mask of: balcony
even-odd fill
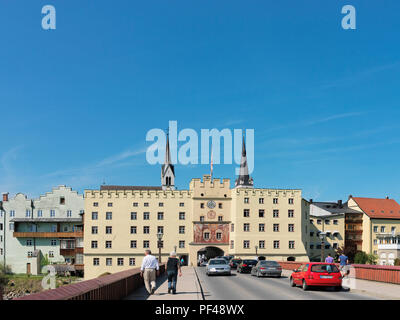
[[[74,256],[78,253],[83,254],[83,248],[73,248],[68,249],[60,249],[60,255],[65,256]]]
[[[83,236],[83,231],[77,231],[75,232],[13,232],[13,237],[18,238],[82,238]]]

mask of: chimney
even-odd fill
[[[2,193],[3,202],[7,202],[8,201],[8,197],[9,193]]]
[[[352,195],[349,195],[349,199],[353,197]]]
[[[342,200],[338,200],[338,206],[341,207],[343,206],[343,204]]]
[[[309,202],[312,203],[313,203],[313,199],[310,199]]]
[[[390,199],[388,195],[386,198],[388,201]]]

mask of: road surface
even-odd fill
[[[374,299],[373,297],[366,295],[349,291],[345,289],[339,292],[335,292],[330,288],[313,288],[308,291],[304,291],[299,287],[290,287],[288,278],[284,276],[280,278],[260,278],[254,277],[249,274],[240,274],[232,270],[232,276],[212,276],[208,277],[205,272],[206,267],[197,267],[196,269],[206,300],[289,300],[355,300]]]

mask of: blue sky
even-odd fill
[[[396,1],[313,1],[245,1],[241,0],[163,1],[139,1],[16,0],[0,2],[0,31],[2,46],[0,53],[0,108],[1,114],[0,191],[21,192],[34,196],[48,192],[53,185],[65,184],[80,191],[98,187],[105,180],[107,184],[160,185],[160,167],[147,164],[145,156],[147,131],[153,128],[167,128],[169,120],[178,120],[178,129],[246,128],[255,130],[255,168],[253,175],[256,187],[302,188],[304,197],[319,200],[346,199],[348,195],[378,197],[390,196],[400,201],[399,147],[400,49],[398,38],[400,31],[400,3]],[[207,165],[188,166],[176,165],[177,188],[188,188],[190,179],[210,172]],[[57,11],[57,30],[45,31],[41,28],[41,7],[47,4],[53,4]],[[357,30],[342,30],[341,25],[341,7],[350,3],[357,8]],[[234,165],[214,165],[214,175],[234,179]]]

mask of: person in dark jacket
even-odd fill
[[[171,252],[167,262],[167,266],[168,286],[168,293],[171,293],[176,294],[176,286],[178,274],[179,272],[179,276],[182,276],[180,263],[178,257],[177,259],[176,254],[173,250],[173,252]]]

